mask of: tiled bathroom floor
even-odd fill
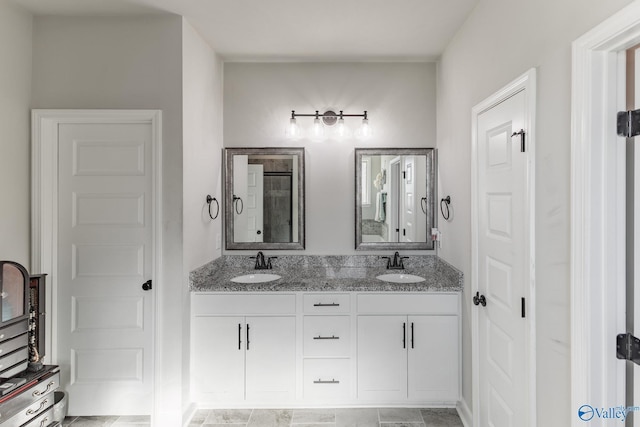
[[[378,408],[360,409],[265,409],[201,410],[197,411],[188,427],[464,427],[455,409]],[[146,427],[150,425],[147,417],[67,417],[62,426],[79,427],[109,426],[118,427]]]

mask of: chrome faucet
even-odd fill
[[[278,258],[276,257],[268,257],[265,263],[265,258],[263,252],[259,251],[255,257],[249,257],[256,260],[255,264],[254,269],[259,270],[268,269],[272,269],[272,264],[271,260]]]
[[[400,256],[398,251],[396,251],[393,257],[393,260],[389,257],[384,256],[380,258],[387,259],[387,263],[386,268],[389,269],[404,269],[404,265],[403,261],[404,259],[408,259],[408,257],[402,257]]]

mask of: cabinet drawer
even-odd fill
[[[28,347],[23,348],[18,350],[4,356],[0,358],[0,377],[7,378],[13,375],[8,373],[9,371],[13,371],[12,369],[8,369],[21,362],[28,362]]]
[[[227,293],[223,294],[194,294],[192,301],[192,310],[194,315],[205,315],[212,314],[216,315],[225,314],[295,314],[296,308],[295,299],[295,295],[291,294],[253,294],[249,295],[245,294],[236,294]]]
[[[31,403],[47,395],[51,394],[51,399],[53,399],[53,393],[59,386],[59,371],[53,375],[47,378],[43,379],[38,383],[5,402],[0,405],[0,420],[5,420],[20,412]]]
[[[4,355],[16,350],[21,347],[28,346],[28,336],[24,334],[8,340],[4,342],[0,343],[0,357],[4,356]]]
[[[51,407],[43,413],[30,421],[22,427],[43,427],[50,426],[53,421],[53,408]]]
[[[357,307],[358,313],[405,314],[458,314],[458,308],[459,294],[425,293],[419,294],[357,294]]]
[[[304,330],[303,337],[305,357],[348,357],[350,353],[350,316],[304,316]]]
[[[304,294],[303,299],[303,308],[305,313],[312,313],[316,314],[327,313],[348,313],[350,310],[350,294],[316,293],[313,294]]]
[[[1,341],[26,333],[28,330],[28,321],[24,320],[0,329],[0,341]]]
[[[23,426],[23,424],[27,426],[47,426],[53,422],[52,416],[47,417],[46,415],[51,408],[51,415],[54,401],[54,395],[53,391],[29,405],[24,407],[16,414],[2,423],[3,426]],[[43,422],[44,418],[49,418],[44,423]]]
[[[331,400],[333,401],[348,398],[350,389],[350,359],[305,359],[303,370],[303,394],[305,399]]]

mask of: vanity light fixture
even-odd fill
[[[297,117],[314,117],[313,123],[309,137],[315,141],[320,141],[324,139],[325,133],[325,127],[329,127],[337,125],[334,134],[337,139],[343,139],[349,135],[349,131],[345,124],[344,117],[363,117],[361,127],[356,131],[355,136],[360,139],[366,139],[370,137],[372,133],[369,123],[367,111],[362,114],[345,114],[341,109],[338,114],[331,110],[327,110],[321,115],[318,110],[311,114],[296,113],[295,110],[292,110],[288,128],[287,127],[286,135],[293,140],[302,137],[302,131],[297,121]]]

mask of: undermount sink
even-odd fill
[[[281,276],[276,274],[260,273],[256,273],[252,274],[248,274],[240,276],[235,277],[231,279],[232,282],[241,283],[260,283],[269,282],[277,280],[281,278]]]
[[[395,283],[416,283],[425,281],[426,279],[422,277],[416,275],[400,273],[394,273],[390,274],[385,274],[377,276],[376,278],[383,281]]]

